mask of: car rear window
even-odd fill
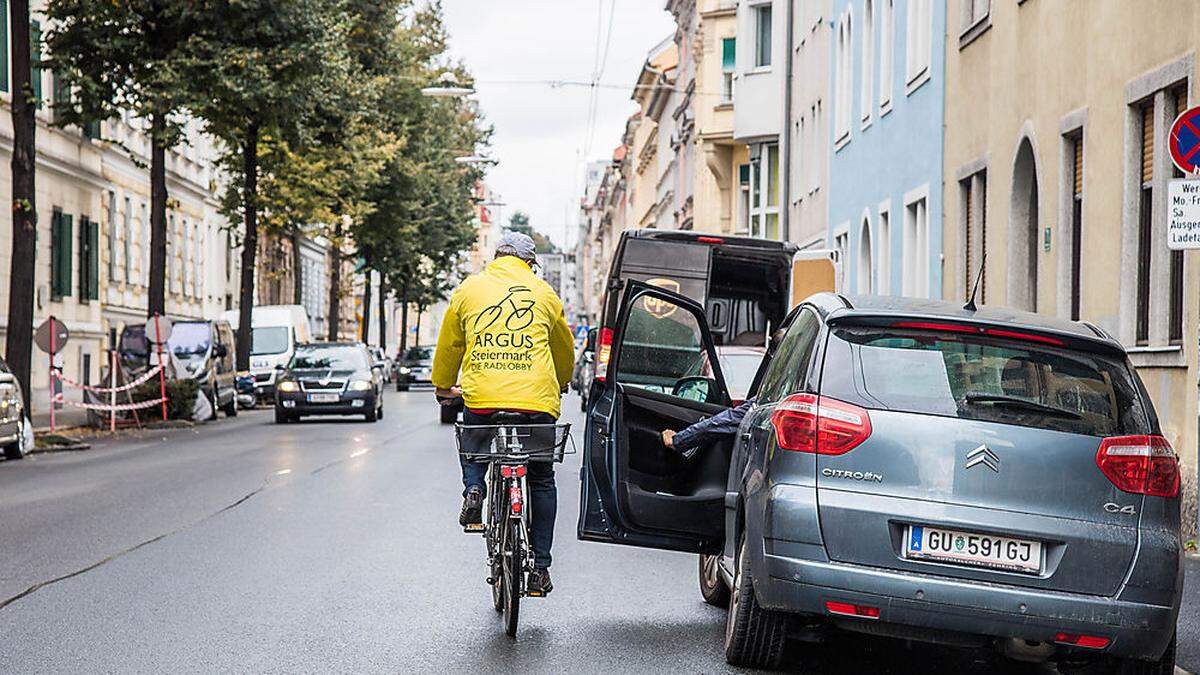
[[[1096,436],[1151,433],[1149,418],[1130,369],[1124,361],[1103,355],[1030,342],[964,334],[868,327],[844,327],[831,331],[822,383],[822,393],[867,407],[1014,424]]]

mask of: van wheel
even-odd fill
[[[4,455],[7,460],[18,460],[24,458],[32,448],[27,447],[25,435],[26,427],[27,422],[23,416],[18,421],[17,427],[18,433],[17,439],[3,448]]]
[[[786,636],[786,615],[762,608],[757,603],[753,587],[746,541],[743,533],[739,546],[734,581],[729,602],[725,640],[725,650],[727,662],[735,666],[769,669],[777,669],[782,659]]]
[[[1112,672],[1118,675],[1171,675],[1175,674],[1177,636],[1173,636],[1163,655],[1157,661],[1146,661],[1138,659],[1122,659],[1118,661]]]
[[[699,572],[698,577],[700,590],[705,602],[716,607],[724,608],[728,606],[729,598],[729,590],[721,576],[719,568],[720,554],[714,555],[700,554],[699,559]]]
[[[238,414],[237,394],[235,393],[228,404],[221,409],[228,417],[236,417]]]

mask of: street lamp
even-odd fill
[[[439,77],[437,85],[423,88],[419,91],[425,96],[439,98],[459,98],[471,95],[476,92],[472,87],[463,85],[457,82],[453,73],[446,72]]]

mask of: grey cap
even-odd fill
[[[533,239],[529,236],[520,232],[508,231],[501,236],[496,248],[496,254],[504,253],[514,255],[522,260],[531,261],[536,260],[536,247]]]

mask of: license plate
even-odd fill
[[[976,534],[916,525],[907,528],[904,554],[906,558],[931,560],[973,566],[1040,574],[1042,566],[1042,542],[992,535]]]
[[[312,393],[308,395],[308,401],[312,403],[331,403],[338,402],[340,397],[338,393]]]

